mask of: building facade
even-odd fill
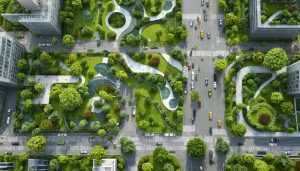
[[[23,4],[26,9],[30,10],[30,9],[34,9],[34,11],[31,10],[31,14],[1,14],[3,17],[11,22],[18,22],[20,23],[30,30],[33,34],[42,35],[57,35],[61,34],[61,27],[58,18],[59,13],[61,5],[61,0],[17,0],[22,4]],[[22,3],[20,2],[25,1]]]
[[[3,87],[10,86],[16,86],[17,84],[17,76],[18,72],[17,67],[17,61],[22,57],[25,52],[25,47],[17,41],[14,37],[10,35],[6,32],[0,30],[0,86],[5,86]]]
[[[287,86],[288,94],[291,95],[295,96],[300,95],[300,88],[299,90],[300,82],[299,76],[300,70],[300,61],[297,62],[287,67],[287,73],[288,79]]]
[[[271,25],[267,23],[262,23],[261,20],[261,0],[250,0],[249,3],[250,26],[250,37],[256,39],[292,39],[298,36],[300,32],[300,25],[287,25],[285,24]],[[299,4],[300,0],[298,0]],[[294,1],[289,1],[292,2]]]

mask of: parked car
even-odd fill
[[[12,142],[13,147],[14,146],[18,146],[19,144],[19,142]]]
[[[210,135],[212,135],[212,132],[213,128],[211,127],[210,126],[209,131]]]
[[[169,150],[169,153],[175,153],[175,150]]]
[[[222,19],[219,19],[219,26],[222,26],[223,24],[223,23]]]
[[[191,78],[193,82],[195,79],[195,74],[193,70],[191,73]]]
[[[209,112],[209,118],[211,121],[213,117],[213,113],[211,112]]]
[[[243,146],[244,144],[245,143],[240,143],[242,142],[238,143],[238,146]]]
[[[246,153],[249,154],[253,154],[253,151],[251,150],[246,150]]]
[[[142,47],[143,50],[148,50],[148,47]]]
[[[203,9],[203,13],[205,14],[206,13],[206,9],[204,7]]]
[[[205,12],[204,17],[204,21],[207,21],[208,20],[208,16]]]
[[[209,148],[209,163],[212,164],[214,163],[214,149],[213,148]]]
[[[206,3],[206,7],[209,7],[209,1],[207,0]]]
[[[201,0],[201,6],[204,6],[204,0]]]
[[[192,69],[194,69],[194,63],[192,63]]]
[[[287,155],[291,155],[291,151],[285,151],[286,156]]]
[[[214,89],[218,88],[217,87],[217,85],[215,81],[214,83]]]
[[[211,35],[211,33],[207,33],[207,39],[210,39]]]
[[[88,151],[84,150],[79,153],[81,154],[87,154],[87,152]]]
[[[194,82],[192,80],[191,84],[191,88],[193,91],[194,87]]]
[[[158,142],[157,141],[156,146],[163,146],[162,142]]]
[[[268,152],[265,151],[257,151],[257,155],[264,155]]]
[[[149,48],[153,49],[158,49],[158,47],[156,46],[153,46]]]
[[[218,128],[221,128],[222,124],[222,121],[220,120],[217,121]]]
[[[212,90],[209,90],[208,93],[208,97],[211,97],[212,95]]]
[[[184,94],[187,94],[187,89],[185,87],[184,92]]]
[[[269,146],[272,147],[276,147],[277,145],[277,143],[269,143]]]
[[[279,142],[279,138],[272,138],[271,141],[272,143],[276,143]]]
[[[193,110],[193,117],[196,117],[196,110]]]
[[[5,154],[10,155],[13,153],[11,152],[5,152]]]
[[[218,75],[214,74],[214,82],[218,81],[217,80],[217,76]]]

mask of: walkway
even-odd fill
[[[31,77],[35,78],[36,82],[41,83],[43,83],[45,86],[45,90],[38,95],[38,97],[34,98],[32,102],[34,104],[49,104],[50,95],[51,85],[57,83],[65,83],[63,84],[72,83],[76,83],[80,80],[76,77],[70,76],[63,76],[53,75],[45,76],[47,75],[42,75],[30,76],[30,75],[26,77],[26,79],[30,77]],[[29,86],[28,82],[26,80],[24,83],[24,86]]]
[[[276,79],[276,74],[263,67],[257,66],[248,66],[243,68],[238,72],[236,79],[236,104],[243,103],[242,90],[242,85],[243,77],[250,73],[270,73],[272,74],[272,78],[271,78],[266,82],[271,82],[274,76],[274,74]],[[243,116],[242,111],[240,111],[236,121],[240,124],[244,125],[247,129],[247,133],[246,133],[245,137],[290,137],[299,137],[300,135],[300,133],[298,132],[293,133],[279,132],[260,132],[255,130],[247,124]],[[263,89],[263,85],[266,86],[265,82],[259,89],[255,94],[256,95]]]
[[[70,71],[70,68],[65,65],[65,64],[60,61],[59,65],[60,65],[61,68],[67,71]],[[83,86],[85,83],[85,77],[82,75],[79,76],[81,80],[81,82],[79,86]]]
[[[176,0],[167,0],[166,2],[165,0],[165,4],[167,1],[171,1],[172,3],[172,7],[168,10],[166,10],[162,9],[161,13],[155,16],[148,16],[144,7],[143,5],[144,14],[144,17],[149,17],[150,19],[150,21],[154,21],[159,20],[163,18],[164,18],[167,13],[171,12],[176,5]]]
[[[261,24],[266,26],[271,24],[269,23],[282,12],[282,10],[279,10],[277,11],[271,16],[263,23]]]
[[[106,26],[111,30],[117,34],[116,39],[119,39],[120,35],[130,26],[132,19],[131,15],[127,10],[123,8],[114,0],[112,0],[115,6],[115,9],[107,14],[105,21],[106,22]],[[126,20],[124,26],[120,28],[115,28],[111,27],[108,21],[109,17],[114,13],[116,13],[116,12],[122,13],[124,16]]]
[[[94,107],[94,102],[102,99],[98,96],[96,97],[92,97],[94,98],[89,99],[88,104],[92,106],[91,112],[93,113],[97,113],[98,114],[102,112],[102,108],[98,108]]]
[[[162,57],[171,65],[176,68],[180,71],[184,70],[183,69],[183,67],[180,62],[179,62],[166,53],[161,53]]]

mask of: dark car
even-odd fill
[[[110,52],[108,50],[104,50],[101,52],[108,53]]]
[[[156,146],[162,146],[163,145],[162,142],[158,142],[157,141]]]
[[[215,74],[214,74],[214,81],[215,83],[217,79],[217,75]]]
[[[209,1],[206,1],[206,7],[209,7]]]
[[[279,138],[273,138],[272,137],[271,142],[276,143],[280,142],[279,141]]]
[[[175,150],[170,150],[169,153],[175,153]]]
[[[193,117],[196,117],[196,110],[193,110]]]
[[[12,142],[13,147],[14,146],[18,146],[20,144],[17,142]]]
[[[268,152],[265,151],[257,151],[257,155],[264,155]]]
[[[249,51],[254,51],[255,50],[252,46],[251,48],[250,46]]]
[[[213,128],[211,127],[210,126],[209,131],[210,135],[212,135],[212,132]]]
[[[238,146],[243,146],[244,144],[245,143],[240,143],[242,142],[238,143]]]
[[[192,49],[189,54],[190,58],[192,55]]]
[[[149,48],[153,49],[158,49],[158,47],[156,46],[153,46]]]
[[[194,69],[194,63],[192,63],[192,69]]]

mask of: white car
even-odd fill
[[[222,26],[223,24],[223,23],[222,19],[219,19],[219,26]]]
[[[8,109],[8,112],[9,114],[12,110],[13,109]]]
[[[285,151],[286,156],[287,155],[291,155],[291,151]]]
[[[191,84],[191,88],[193,91],[194,87],[194,82],[192,80]]]
[[[218,88],[217,87],[217,83],[215,81],[214,83],[214,89]]]
[[[193,22],[194,21],[190,22],[190,27],[193,27]]]
[[[274,147],[278,146],[277,145],[276,143],[269,143],[269,146]]]
[[[193,70],[191,73],[192,82],[193,81],[195,80],[195,74]]]
[[[147,50],[149,48],[147,47],[142,47],[143,50]]]
[[[135,106],[133,107],[132,116],[135,116],[136,112],[136,107]]]
[[[11,123],[10,122],[10,117],[7,117],[7,124]]]

